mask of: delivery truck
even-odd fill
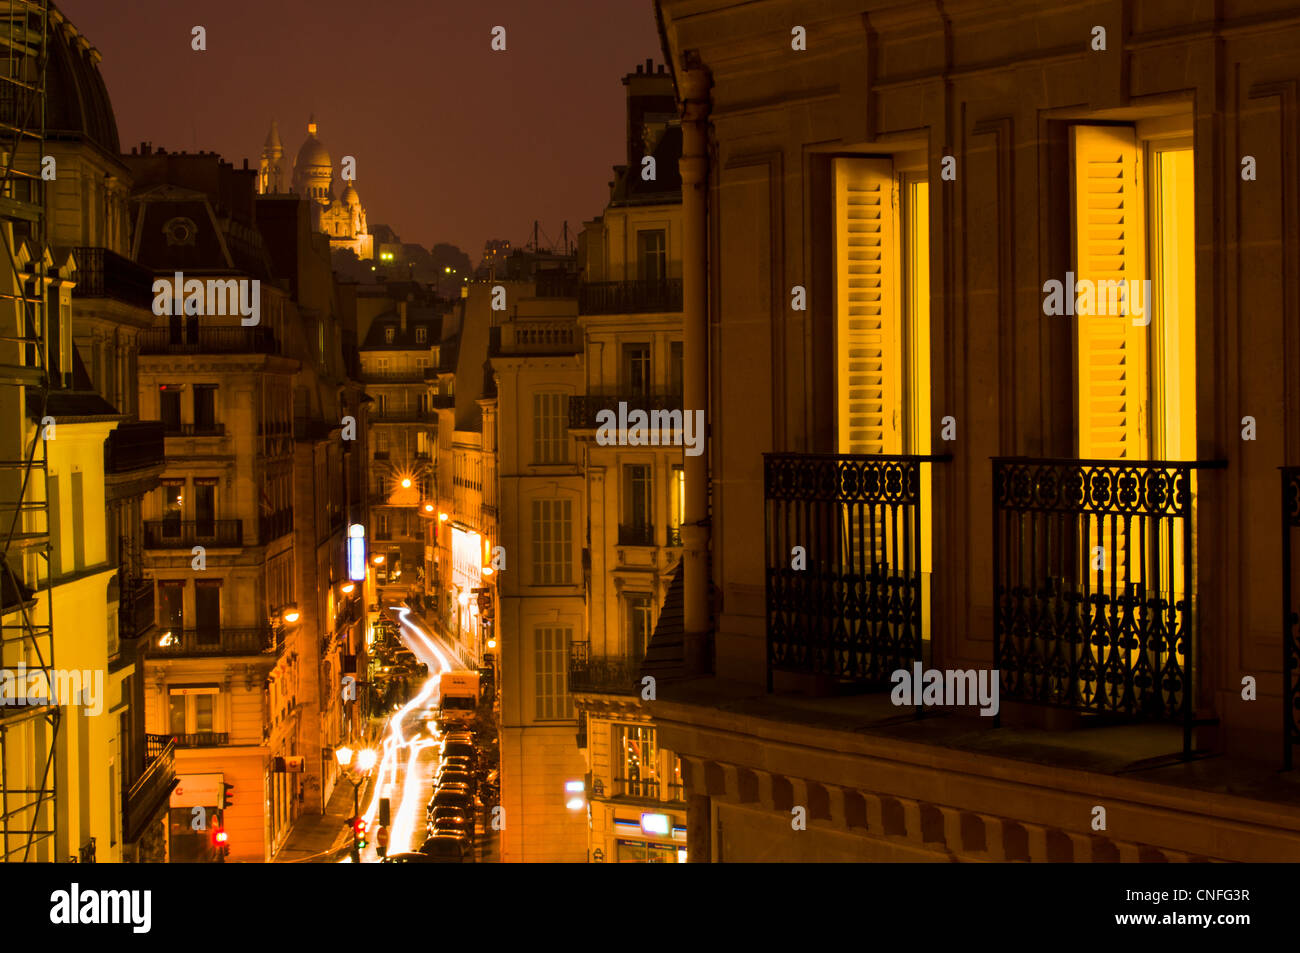
[[[444,671],[440,677],[440,698],[437,714],[440,729],[444,730],[449,726],[467,725],[473,722],[479,702],[480,678],[478,672],[462,671]]]

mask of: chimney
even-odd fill
[[[653,58],[647,58],[645,64],[645,74],[653,74]]]
[[[398,303],[398,310],[400,322],[400,328],[402,336],[404,337],[407,329],[407,322],[408,304],[404,299]]]

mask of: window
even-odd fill
[[[567,671],[569,648],[572,632],[571,627],[538,627],[535,631],[536,641],[535,658],[536,680],[536,720],[570,720],[574,718],[572,701],[567,684]]]
[[[659,282],[667,278],[666,259],[666,238],[664,229],[657,230],[641,230],[637,234],[638,276],[642,281]]]
[[[159,626],[165,630],[172,630],[175,639],[179,640],[184,624],[183,604],[184,596],[184,582],[170,581],[158,583],[159,603]]]
[[[214,686],[186,686],[169,688],[169,720],[171,733],[175,735],[209,734],[218,731],[219,689]]]
[[[160,488],[162,519],[163,524],[162,531],[164,536],[175,537],[181,535],[181,525],[183,510],[184,489],[185,485],[183,480],[162,480]]]
[[[159,386],[160,411],[160,418],[163,423],[165,432],[176,433],[181,430],[181,388],[177,385],[169,385],[165,384]]]
[[[194,428],[196,433],[211,432],[215,427],[216,417],[215,410],[217,389],[215,385],[194,385]]]
[[[657,799],[659,795],[658,784],[656,731],[654,727],[642,725],[614,725],[615,795]]]
[[[385,430],[377,430],[374,432],[375,440],[375,448],[377,452],[386,453],[389,451],[389,433]]]
[[[572,585],[572,500],[533,500],[532,505],[533,585]]]
[[[195,581],[195,603],[196,635],[198,644],[220,644],[221,613],[220,608],[221,581]]]
[[[653,600],[649,594],[630,593],[624,596],[625,608],[626,644],[629,656],[634,660],[644,659],[652,633]]]
[[[215,500],[218,480],[214,478],[194,478],[194,504],[196,527],[196,534],[200,536],[215,536],[216,505]]]
[[[623,466],[623,524],[630,532],[639,536],[649,537],[652,533],[651,492],[651,470],[649,465],[636,464]],[[642,544],[653,544],[653,539],[644,539]]]
[[[684,520],[685,499],[684,494],[684,467],[680,465],[673,465],[671,470],[670,493],[670,520],[669,545],[681,546],[681,538],[680,529]]]
[[[631,396],[645,396],[649,394],[651,385],[650,370],[650,345],[645,343],[624,344],[622,350],[623,377],[624,387]]]
[[[835,210],[837,438],[840,453],[889,454],[901,452],[898,414],[901,371],[900,323],[897,305],[899,269],[896,259],[892,161],[888,159],[838,158],[833,165]]]
[[[384,329],[384,341],[389,344],[394,343],[396,334],[396,327],[389,326]]]
[[[423,344],[427,343],[428,336],[428,332],[427,328],[422,326],[415,329],[415,340],[417,344]]]
[[[534,462],[538,464],[568,463],[568,395],[561,393],[535,393],[533,402],[534,418]]]
[[[669,386],[670,395],[679,396],[683,394],[683,341],[671,341],[670,346],[669,371],[670,375]]]
[[[84,476],[82,470],[74,470],[71,475],[71,510],[73,537],[73,571],[79,570],[85,567],[86,563],[85,536],[85,523]]]

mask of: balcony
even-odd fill
[[[640,410],[650,414],[656,411],[663,413],[682,412],[683,404],[681,395],[651,395],[628,392],[623,394],[589,395],[570,396],[569,401],[569,430],[593,430],[598,428],[597,415],[603,410],[608,410],[617,416],[620,402],[626,403],[628,411]],[[646,422],[652,429],[657,429],[652,418]],[[682,421],[679,417],[676,422],[680,429]]]
[[[613,778],[610,795],[615,798],[624,798],[672,803],[684,803],[684,785],[653,779],[643,779]]]
[[[159,421],[121,422],[107,437],[104,445],[105,463],[105,472],[111,474],[123,474],[142,469],[165,465],[165,445],[163,424]]]
[[[618,546],[645,546],[650,547],[655,546],[655,532],[653,526],[640,524],[626,525],[620,524],[618,528]]]
[[[373,367],[369,369],[363,369],[360,380],[364,383],[390,384],[413,383],[423,383],[425,379],[425,368],[401,369],[382,369]]]
[[[1194,623],[1196,470],[1220,467],[1220,462],[1195,462],[997,458],[993,462],[994,639],[996,668],[1001,671],[1001,698],[1122,720],[1142,719],[1182,723],[1185,754],[1190,754],[1196,702],[1193,696],[1196,628]]]
[[[287,507],[272,514],[263,514],[259,519],[259,540],[263,546],[292,532],[294,528],[293,510]]]
[[[271,328],[263,326],[200,326],[187,320],[186,324],[151,328],[141,332],[139,355],[232,354],[254,354],[275,355],[281,352]]]
[[[74,251],[78,268],[76,274],[77,284],[73,299],[104,298],[118,301],[131,306],[152,311],[154,297],[153,288],[154,277],[152,271],[103,247],[79,246]]]
[[[579,315],[604,315],[646,313],[669,313],[682,311],[682,279],[661,279],[613,282],[586,283],[579,287]]]
[[[572,298],[577,296],[579,287],[579,275],[558,270],[538,271],[535,277],[535,296],[541,298]]]
[[[555,354],[575,354],[581,352],[584,346],[582,331],[573,319],[517,319],[493,329],[492,353],[506,355]]]
[[[430,411],[415,409],[386,409],[371,414],[371,424],[414,423],[425,423],[436,422],[436,415]]]
[[[166,424],[165,435],[168,437],[221,437],[225,435],[225,428],[223,423],[210,422],[206,423]]]
[[[175,784],[175,756],[176,740],[169,736],[161,735],[146,735],[146,756],[144,769],[127,791],[123,801],[124,819],[124,839],[128,844],[138,840],[148,825],[159,813],[168,802],[169,795]]]
[[[155,612],[155,592],[153,580],[149,578],[135,578],[119,574],[119,638],[124,639],[139,638],[147,633],[154,626]]]
[[[197,748],[223,746],[229,744],[229,732],[213,732],[209,731],[175,735],[172,738],[177,748]]]
[[[254,656],[273,652],[277,647],[272,630],[266,627],[175,628],[159,624],[160,636],[152,642],[149,652],[150,657],[159,658],[205,657],[212,656]]]
[[[921,465],[939,458],[906,455],[765,454],[766,574],[768,691],[776,671],[818,676],[873,689],[889,688],[890,673],[922,660],[923,615],[921,550]],[[795,546],[802,547],[807,565],[795,569],[791,555]]]
[[[238,547],[243,546],[242,521],[237,519],[188,521],[162,519],[146,521],[144,525],[145,535],[144,545],[146,549],[188,549],[196,545],[215,547]]]
[[[1300,581],[1296,578],[1300,563],[1295,558],[1295,549],[1300,529],[1300,467],[1283,467],[1282,472],[1282,504],[1281,519],[1283,530],[1282,571],[1283,625],[1283,678],[1282,683],[1284,718],[1284,768],[1289,771],[1293,766],[1296,745],[1300,744],[1300,613]]]
[[[571,643],[568,669],[569,677],[569,691],[576,692],[628,695],[637,695],[640,690],[640,673],[641,657],[617,656],[593,656],[590,652],[590,643],[585,641]]]

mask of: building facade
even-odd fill
[[[1278,572],[1278,466],[1294,462],[1300,410],[1284,380],[1298,344],[1283,275],[1294,270],[1293,209],[1276,201],[1289,167],[1297,26],[1264,2],[1226,12],[1125,3],[1071,11],[1034,4],[826,4],[813,19],[790,3],[711,5],[663,0],[657,5],[683,112],[684,403],[708,409],[710,495],[698,498],[687,458],[681,663],[694,677],[663,686],[651,708],[662,742],[684,758],[692,860],[1296,860],[1300,855],[1295,779],[1277,772],[1296,690],[1278,612],[1292,582]],[[952,692],[927,708],[899,691],[895,671],[937,670]],[[996,680],[998,703],[973,705],[950,674]]]

